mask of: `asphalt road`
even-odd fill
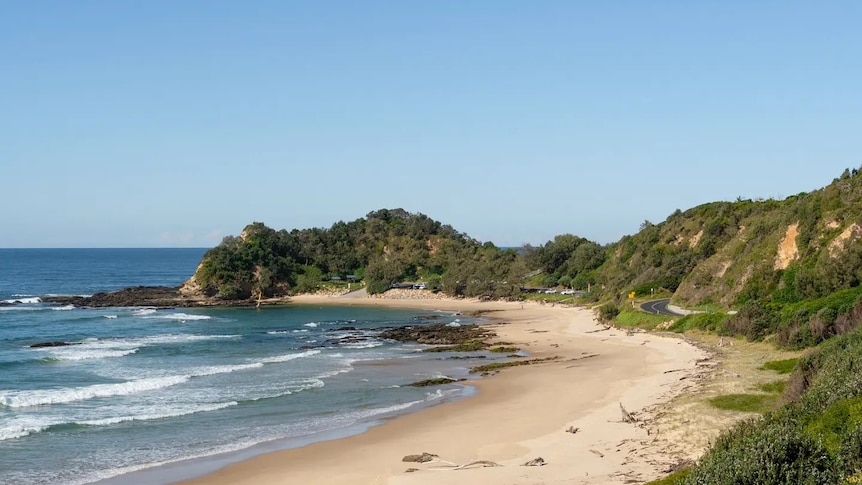
[[[645,302],[640,305],[641,310],[649,313],[666,315],[671,316],[683,316],[680,314],[672,311],[668,309],[667,305],[668,305],[671,299],[661,299]]]

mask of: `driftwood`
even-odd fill
[[[737,373],[730,371],[726,369],[722,369],[722,372],[732,375],[736,377],[741,377],[741,375]]]
[[[580,429],[576,427],[572,426],[566,430],[566,432],[574,434],[576,434]]]
[[[603,327],[605,328],[590,331],[584,332],[587,333],[595,333],[600,332],[607,331],[611,329],[611,327]]]
[[[586,354],[588,355],[584,355],[570,359],[566,362],[572,362],[585,359],[596,357],[597,357],[601,354]],[[566,367],[568,369],[576,366],[572,365],[571,365]]]
[[[622,418],[623,422],[628,423],[636,423],[637,419],[632,415],[628,412],[626,410],[623,406],[622,403],[619,403],[622,415]]]
[[[589,450],[589,451],[594,454],[602,458],[604,457],[604,454],[596,450],[592,449]]]
[[[531,460],[523,464],[522,466],[542,466],[546,465],[546,463],[543,458],[539,457],[536,458]]]
[[[486,467],[499,467],[503,465],[490,461],[486,460],[477,460],[469,463],[457,466],[452,470],[459,470],[474,466],[479,465]]]

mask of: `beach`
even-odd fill
[[[649,425],[649,420],[699,373],[698,361],[708,357],[707,352],[680,338],[608,328],[598,324],[589,308],[528,302],[484,302],[462,299],[397,299],[307,295],[293,298],[292,303],[308,305],[363,305],[482,313],[497,334],[495,341],[522,348],[533,359],[548,359],[534,364],[502,369],[498,374],[469,383],[478,389],[474,396],[392,419],[359,435],[259,455],[198,478],[181,482],[186,485],[317,483],[322,484],[377,484],[410,485],[472,483],[515,484],[600,484],[641,483],[658,477],[680,460],[696,458],[702,449],[669,452],[666,442],[657,438],[660,431]],[[435,454],[431,461],[422,463],[401,461],[406,455]],[[524,466],[528,461],[541,457],[543,466]],[[622,407],[637,421],[624,422]]]

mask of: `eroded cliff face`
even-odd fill
[[[198,271],[200,271],[203,266],[203,260],[198,265],[193,275],[180,286],[178,293],[182,296],[188,298],[201,298],[205,297],[202,286],[197,282],[196,275]]]
[[[787,269],[790,264],[799,258],[799,252],[797,242],[799,223],[797,222],[788,226],[786,233],[780,242],[778,246],[773,268],[776,270],[782,270]]]

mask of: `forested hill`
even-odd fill
[[[257,221],[246,227],[239,237],[227,237],[216,247],[206,253],[194,276],[183,287],[183,292],[230,300],[261,296],[266,297],[313,291],[323,282],[333,279],[357,278],[365,281],[369,293],[384,292],[393,282],[421,280],[430,286],[438,286],[451,295],[506,297],[516,296],[519,292],[519,282],[526,269],[514,250],[503,250],[490,243],[483,244],[422,214],[413,214],[400,209],[383,209],[351,222],[337,222],[327,229],[274,230]]]
[[[673,292],[675,301],[685,305],[712,303],[727,308],[739,307],[749,301],[792,302],[823,297],[839,290],[858,286],[862,277],[862,226],[862,174],[848,170],[823,189],[791,196],[783,200],[743,200],[709,203],[684,211],[677,211],[661,224],[644,223],[637,234],[625,237],[608,248],[605,261],[595,276],[613,294],[635,289],[640,295],[648,295],[651,288],[664,288]]]
[[[571,234],[560,235],[541,246],[506,250],[473,239],[422,214],[412,214],[400,209],[374,211],[352,222],[337,222],[327,229],[275,230],[257,222],[247,226],[239,237],[229,237],[205,255],[194,277],[184,285],[182,292],[228,300],[314,291],[323,282],[354,277],[365,282],[370,293],[383,292],[394,282],[421,281],[450,295],[516,298],[522,286],[567,287],[593,291],[586,298],[603,302],[618,300],[633,290],[641,297],[663,289],[671,293],[675,302],[685,306],[710,305],[715,308],[740,310],[730,323],[732,331],[756,338],[775,332],[790,345],[808,345],[843,331],[854,312],[862,313],[862,173],[849,169],[824,188],[778,200],[742,200],[710,203],[672,214],[660,224],[644,222],[639,232],[606,247]]]

